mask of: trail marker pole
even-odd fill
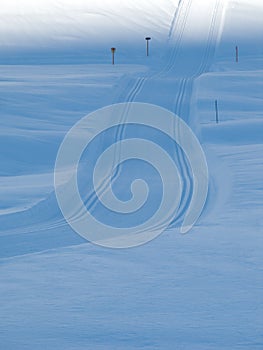
[[[151,39],[151,37],[147,37],[145,38],[146,42],[146,53],[148,57],[149,55],[149,42]]]
[[[215,106],[216,120],[217,125],[219,121],[218,106],[218,102],[219,101],[215,100]]]
[[[111,49],[112,55],[112,65],[116,64],[115,63],[115,56],[116,48],[112,47]]]
[[[238,46],[236,46],[236,63],[238,63],[239,59],[239,53]]]

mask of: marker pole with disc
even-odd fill
[[[111,49],[112,55],[112,65],[116,64],[115,63],[115,56],[116,48],[112,47]]]
[[[146,42],[146,53],[148,57],[149,55],[149,42],[151,39],[151,37],[147,37],[145,38]]]

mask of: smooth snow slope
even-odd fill
[[[31,2],[19,10],[25,12],[12,28],[13,56],[5,45],[1,62],[33,62],[35,65],[1,65],[0,71],[1,123],[1,205],[0,212],[1,296],[0,347],[6,349],[181,349],[213,350],[230,349],[262,349],[263,343],[262,292],[263,288],[262,267],[262,150],[262,47],[257,40],[262,28],[262,5],[260,1],[208,1],[182,0],[173,20],[177,3],[170,1],[121,3],[122,8],[111,6],[112,2],[67,2]],[[55,198],[53,184],[53,168],[58,148],[67,131],[84,115],[103,106],[124,101],[135,101],[155,103],[176,113],[192,127],[202,144],[207,158],[210,175],[209,194],[205,209],[197,224],[190,234],[182,236],[176,234],[188,203],[186,194],[178,217],[164,234],[149,244],[131,250],[108,250],[91,245],[74,233],[62,217]],[[146,59],[144,39],[142,45],[126,46],[119,35],[118,42],[125,52],[119,56],[115,68],[106,63],[110,60],[108,43],[103,56],[104,42],[98,47],[86,50],[84,36],[76,29],[77,40],[67,49],[61,33],[68,34],[69,15],[80,10],[103,13],[109,19],[111,13],[125,26],[140,35],[145,19],[144,13],[152,11],[153,22],[146,16],[149,25],[144,35],[153,35],[151,56]],[[41,17],[52,28],[52,21],[63,23],[52,39],[44,24],[42,35],[35,35],[36,30],[24,32],[26,22],[29,28],[36,28],[36,16],[29,13],[47,13]],[[180,157],[179,162],[184,179],[185,193],[191,195],[191,188],[187,166]],[[78,51],[70,49],[78,45],[88,64],[78,65],[79,59]],[[219,103],[219,124],[215,123],[214,99]],[[83,24],[83,33],[93,32],[80,17],[76,25]],[[37,63],[61,63],[63,56],[70,65],[37,65]],[[240,45],[240,61],[235,63],[235,45]],[[43,42],[44,59],[40,62],[38,43]],[[240,34],[240,23],[246,23],[246,33]],[[127,183],[122,176],[119,185],[127,189]],[[125,199],[126,192],[120,187],[120,193]],[[19,15],[13,6],[8,11]],[[61,42],[58,52],[52,49]],[[92,24],[102,23],[96,19]],[[9,22],[4,15],[2,21]],[[163,52],[157,51],[158,44]]]
[[[74,1],[68,0],[10,0],[2,6],[0,14],[0,42],[2,54],[0,62],[9,63],[26,63],[31,62],[35,64],[51,62],[59,63],[92,62],[98,63],[107,61],[109,49],[113,46],[118,46],[118,56],[130,59],[131,50],[134,56],[138,55],[137,50],[145,47],[144,37],[150,35],[154,38],[156,50],[160,47],[165,47],[171,23],[178,4],[178,0],[148,1],[144,0],[140,1],[102,0],[95,1],[79,0]]]

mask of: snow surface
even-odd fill
[[[263,349],[263,293],[262,258],[263,238],[262,206],[263,100],[263,46],[261,42],[263,5],[260,0],[160,1],[102,1],[36,0],[9,0],[0,10],[0,46],[1,162],[0,185],[1,198],[0,215],[1,296],[0,349],[181,349],[185,350],[250,349]],[[192,231],[185,235],[177,234],[182,218],[176,219],[167,231],[148,244],[129,250],[109,250],[92,245],[73,232],[62,216],[54,194],[53,174],[57,151],[68,130],[86,114],[104,106],[125,101],[153,103],[173,111],[189,124],[202,144],[209,168],[209,194],[204,211]],[[149,58],[145,57],[145,35],[152,36]],[[110,49],[113,45],[117,47],[115,67],[110,64]],[[215,99],[219,107],[219,124],[215,122]],[[235,62],[235,45],[239,45],[239,63]]]
[[[92,63],[108,62],[108,49],[113,46],[118,46],[118,55],[124,58],[126,62],[135,58],[144,47],[144,37],[150,35],[155,38],[154,45],[157,53],[160,47],[165,46],[177,6],[178,0],[153,0],[149,1],[145,0],[138,1],[106,0],[87,1],[83,0],[10,0],[1,11],[0,34],[1,56],[0,63],[31,63],[35,64],[44,63]],[[132,50],[134,51],[132,57],[130,56]]]

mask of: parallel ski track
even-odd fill
[[[136,97],[141,93],[146,83],[153,79],[160,77],[164,77],[173,75],[176,67],[176,59],[180,51],[187,22],[193,1],[194,0],[181,0],[178,8],[174,15],[169,34],[169,40],[176,36],[175,41],[167,63],[159,72],[142,77],[137,79],[133,87],[130,91],[125,100],[127,103],[135,101]],[[180,116],[189,114],[189,106],[183,114],[183,108],[190,102],[192,86],[195,79],[206,71],[210,65],[215,51],[216,45],[214,45],[216,29],[216,21],[218,17],[220,4],[220,0],[217,0],[214,8],[203,58],[197,70],[189,76],[183,77],[179,83],[179,87],[178,92],[175,96],[173,104],[171,109],[175,112],[174,113]],[[189,205],[189,199],[193,191],[193,183],[191,177],[191,172],[182,153],[177,150],[176,156],[178,161],[179,169],[184,184],[183,195],[179,211],[174,223],[178,221],[185,213]],[[121,140],[125,129],[125,112],[121,121],[117,136],[117,140]],[[118,177],[119,173],[117,171],[112,178],[112,182]],[[118,164],[118,159],[119,155],[116,155],[115,164]],[[175,124],[173,128],[177,128]],[[187,122],[186,118],[183,119]]]
[[[180,116],[184,115],[185,116],[189,116],[190,103],[191,97],[192,87],[195,79],[202,74],[207,71],[209,67],[214,56],[215,51],[217,43],[213,44],[215,38],[216,28],[216,22],[218,15],[220,4],[220,0],[217,0],[214,8],[211,23],[209,30],[208,38],[203,58],[196,72],[188,77],[182,79],[180,85],[180,89],[175,97],[172,109],[174,113]],[[177,158],[180,165],[180,173],[182,177],[184,185],[182,201],[181,201],[177,217],[172,224],[174,224],[180,220],[185,214],[189,206],[189,198],[193,192],[193,184],[191,172],[188,166],[185,158],[182,153],[177,151]],[[184,119],[187,123],[188,120],[185,117]],[[176,128],[175,122],[173,127]]]

